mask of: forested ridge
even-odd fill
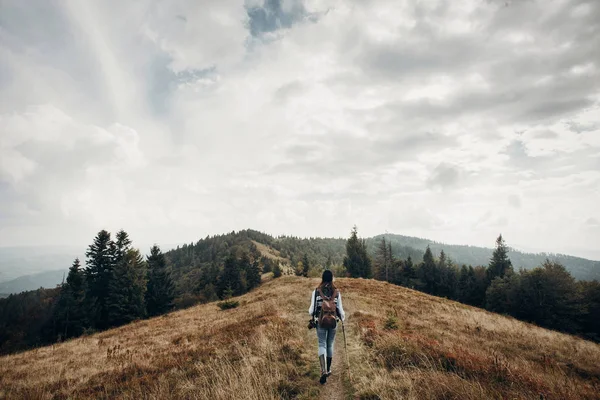
[[[113,236],[101,230],[87,250],[85,262],[75,259],[66,280],[60,287],[26,292],[0,300],[0,352],[6,353],[70,338],[193,305],[241,295],[259,285],[262,274],[271,273],[276,277],[289,272],[301,276],[318,276],[324,268],[333,269],[337,276],[374,278],[516,317],[546,327],[580,335],[595,340],[600,339],[600,286],[598,281],[576,281],[561,261],[584,260],[566,256],[532,255],[511,251],[502,238],[498,238],[495,250],[466,246],[449,246],[416,238],[388,234],[366,239],[359,239],[355,228],[349,239],[276,237],[253,230],[210,236],[163,253],[158,246],[153,246],[145,256],[133,244],[125,230]],[[484,260],[480,263],[464,263],[463,259]]]

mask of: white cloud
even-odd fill
[[[600,123],[599,37],[592,32],[600,19],[600,6],[589,2],[505,2],[327,1],[178,1],[166,3],[148,0],[134,3],[110,2],[49,4],[36,0],[26,6],[10,0],[0,18],[0,215],[6,222],[0,229],[0,244],[87,243],[98,229],[125,229],[139,242],[188,242],[204,235],[250,227],[274,233],[344,236],[355,222],[366,236],[389,231],[454,242],[491,246],[500,228],[508,241],[555,252],[567,248],[590,249],[596,245],[600,232],[584,221],[599,219]]]

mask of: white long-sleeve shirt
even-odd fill
[[[311,303],[310,307],[308,311],[309,315],[313,315],[315,311],[315,307],[318,305],[314,303],[316,298],[317,302],[322,299],[316,290],[316,289],[312,291],[311,299]],[[337,308],[339,315],[343,322],[344,320],[345,322],[345,313],[343,309],[341,294],[338,290],[338,294],[336,299],[335,300]]]

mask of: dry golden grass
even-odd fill
[[[345,295],[344,305],[350,312],[349,324],[352,328],[353,338],[350,354],[357,397],[365,399],[480,399],[484,398],[507,399],[600,399],[600,345],[571,336],[547,330],[509,318],[386,283],[361,280],[343,280],[340,285]],[[385,330],[386,322],[390,316],[397,319],[398,329]]]
[[[251,242],[255,245],[260,253],[264,256],[278,263],[284,275],[294,275],[294,271],[290,263],[289,259],[282,257],[279,251],[273,248],[259,242],[252,240]]]
[[[334,363],[334,378],[323,387],[319,385],[315,333],[306,329],[310,291],[319,281],[294,277],[284,277],[267,282],[254,291],[239,298],[240,307],[222,312],[214,302],[68,342],[0,358],[0,398],[37,399],[87,398],[162,399],[275,399],[279,398],[446,399],[514,398],[523,399],[600,399],[600,345],[403,288],[380,282],[351,279],[338,279],[348,317],[346,327],[351,368],[351,380],[344,374],[343,337],[338,333]],[[397,329],[389,319],[390,315],[397,318]]]

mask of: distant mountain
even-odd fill
[[[190,275],[182,280],[192,283],[195,279],[191,276],[212,263],[222,261],[231,248],[237,246],[248,248],[251,241],[262,244],[277,251],[281,258],[280,262],[288,262],[294,266],[306,254],[314,265],[326,266],[328,262],[334,265],[342,264],[345,253],[346,238],[302,238],[291,236],[274,237],[264,233],[252,230],[244,230],[221,235],[209,236],[194,243],[186,244],[166,253],[173,264],[177,280],[184,275]],[[459,266],[463,264],[475,266],[480,265],[487,266],[494,249],[472,246],[445,244],[426,239],[393,234],[385,234],[365,239],[369,253],[374,256],[383,236],[391,243],[394,256],[400,259],[405,259],[410,256],[415,262],[420,262],[428,244],[437,258],[442,249],[453,262]],[[577,280],[600,280],[600,262],[562,254],[540,253],[527,253],[512,249],[509,254],[515,269],[531,269],[541,265],[547,258],[561,262]],[[496,238],[490,238],[493,244]],[[510,237],[507,242],[510,246]]]
[[[198,274],[212,264],[221,262],[233,246],[250,249],[251,243],[260,244],[277,251],[281,263],[295,265],[306,253],[313,264],[323,266],[328,264],[337,265],[342,263],[345,253],[346,238],[301,238],[290,236],[274,237],[264,233],[252,230],[244,230],[221,235],[210,236],[182,246],[161,245],[173,267],[174,277],[180,290],[191,291],[196,283]],[[53,288],[62,281],[63,272],[67,270],[75,257],[80,257],[83,265],[85,246],[71,246],[49,247],[39,247],[20,247],[0,248],[0,295],[35,289],[40,287]],[[444,244],[427,239],[393,234],[385,234],[365,239],[370,254],[374,255],[382,237],[391,243],[394,256],[403,260],[409,256],[416,262],[421,261],[425,249],[429,245],[437,258],[442,250],[458,265],[487,265],[494,249],[472,246]],[[540,253],[527,253],[512,249],[509,255],[515,269],[530,269],[541,265],[546,258],[560,262],[577,280],[600,280],[600,262],[562,254]],[[150,246],[140,246],[143,252]],[[495,238],[490,238],[490,243],[494,242]],[[510,246],[510,238],[506,239]]]
[[[426,239],[393,234],[377,235],[367,240],[370,251],[374,252],[378,244],[384,236],[391,243],[395,253],[408,249],[418,250],[421,255],[418,259],[420,261],[425,248],[429,245],[435,256],[439,256],[442,249],[457,265],[488,265],[494,249],[472,246],[444,244]],[[524,269],[531,269],[541,265],[547,258],[558,262],[565,266],[570,273],[578,280],[600,280],[600,261],[595,261],[569,255],[549,253],[525,253],[511,248],[509,255],[515,270]],[[506,238],[509,245],[510,245],[510,238]]]
[[[68,269],[72,263],[75,257],[83,258],[85,251],[85,246],[18,246],[16,247],[0,247],[0,282],[8,281],[21,276],[35,274],[46,271]]]
[[[68,269],[47,271],[34,274],[22,276],[5,282],[0,282],[0,297],[5,297],[9,294],[18,293],[25,291],[35,290],[41,287],[46,288],[53,288],[60,284],[68,272]]]

